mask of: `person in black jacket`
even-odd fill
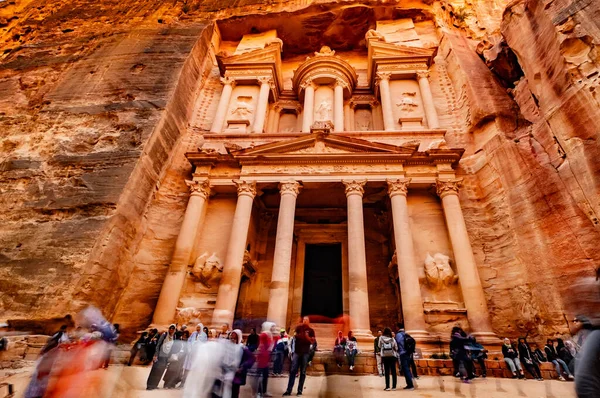
[[[513,375],[513,378],[524,378],[524,374],[518,356],[518,352],[515,348],[511,343],[510,339],[504,338],[504,343],[502,347],[502,351],[504,358],[504,360],[507,364]],[[517,375],[517,369],[519,373]]]
[[[536,380],[541,381],[543,380],[539,366],[537,364],[533,354],[525,338],[518,338],[518,351],[520,359],[523,364],[527,370]]]
[[[557,344],[556,346],[556,350],[560,359],[564,361],[567,365],[572,375],[573,373],[574,375],[574,357],[566,346],[562,339],[561,338],[557,338],[556,340]]]
[[[559,357],[555,347],[555,343],[553,339],[548,339],[546,345],[544,349],[546,356],[549,362],[552,362],[555,366],[558,375],[559,380],[564,381],[565,379],[561,372],[561,366],[564,372],[569,380],[573,380],[574,378],[569,369],[566,363],[561,359]]]
[[[532,348],[532,352],[534,356],[534,360],[536,361],[538,365],[543,362],[547,362],[547,360],[544,354],[539,347],[537,343],[533,342],[532,344],[531,342]]]
[[[451,334],[450,349],[451,355],[455,369],[455,377],[458,373],[462,380],[468,383],[470,379],[475,378],[474,373],[473,364],[468,355],[466,347],[470,342],[471,340],[461,328],[456,325],[452,330]],[[460,363],[462,362],[466,373],[465,375],[460,374]]]

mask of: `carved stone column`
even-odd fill
[[[221,82],[222,82],[224,86],[221,95],[217,109],[210,132],[214,133],[218,133],[222,132],[223,127],[225,120],[231,97],[232,92],[235,85],[235,80],[228,77],[224,77],[226,78],[221,78]]]
[[[397,262],[404,322],[406,331],[417,339],[428,336],[427,327],[424,315],[423,302],[421,294],[417,264],[414,251],[412,234],[410,226],[407,202],[407,190],[411,179],[387,180],[388,186],[388,191],[391,201]]]
[[[314,104],[314,97],[315,91],[313,83],[310,80],[304,83],[300,86],[305,90],[304,104],[303,111],[303,117],[302,132],[310,132],[310,129],[313,122]]]
[[[389,82],[391,77],[391,73],[387,72],[377,72],[377,83],[379,86],[382,107],[384,126],[385,131],[395,131],[395,123],[393,113],[393,107],[392,103],[390,87]]]
[[[271,133],[277,133],[279,129],[279,122],[281,115],[282,107],[278,105],[275,105],[272,109],[272,113],[270,119],[270,123],[268,131]]]
[[[345,186],[345,191],[347,198],[348,239],[349,301],[350,328],[357,337],[362,337],[371,336],[369,306],[364,228],[363,207],[363,201],[362,201],[366,180],[352,180],[350,181],[341,181]]]
[[[492,330],[487,304],[469,238],[458,195],[459,185],[463,179],[438,180],[436,182],[437,193],[441,198],[450,239],[453,249],[460,284],[467,311],[467,315],[473,336],[498,339]]]
[[[270,89],[271,89],[272,79],[269,77],[262,77],[258,79],[260,83],[260,88],[258,100],[254,122],[253,127],[253,133],[263,133],[267,110],[268,106]]]
[[[249,225],[251,217],[253,202],[256,192],[256,183],[247,181],[235,180],[234,182],[237,186],[238,199],[233,220],[223,272],[217,295],[216,303],[213,315],[213,325],[217,326],[224,323],[232,324],[240,286],[243,264],[244,254],[246,246]]]
[[[199,181],[186,181],[191,193],[177,240],[169,269],[162,286],[153,317],[153,324],[160,325],[165,325],[171,323],[175,316],[176,310],[187,272],[190,261],[190,257],[195,239],[200,226],[200,220],[202,216],[206,202],[210,194],[210,184],[208,179]]]
[[[337,80],[335,84],[334,93],[334,132],[340,132],[344,131],[344,99],[343,92],[345,84],[342,80]]]
[[[287,315],[292,250],[296,199],[300,190],[300,184],[296,181],[286,181],[279,184],[281,198],[279,210],[272,274],[271,280],[267,319],[273,322],[279,327],[285,327]]]
[[[429,71],[423,71],[421,72],[417,72],[417,77],[420,89],[421,96],[423,101],[425,114],[427,121],[428,127],[431,129],[437,129],[440,127],[438,117],[430,87],[429,80]]]

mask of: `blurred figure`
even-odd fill
[[[120,328],[119,324],[112,325],[107,322],[103,322],[99,330],[102,334],[103,340],[107,343],[107,348],[105,354],[105,358],[102,368],[107,369],[110,363],[111,355],[113,350],[116,345],[120,332]]]
[[[305,316],[303,319],[301,324],[297,326],[295,330],[293,350],[292,351],[292,363],[290,371],[288,385],[286,390],[283,395],[286,396],[290,396],[295,383],[296,374],[300,371],[300,375],[297,393],[298,396],[302,395],[303,388],[306,377],[306,368],[308,364],[312,345],[316,347],[316,337],[313,329],[309,326],[310,322],[309,318]]]
[[[257,367],[259,378],[258,392],[261,397],[271,397],[272,395],[267,392],[268,381],[270,360],[273,347],[272,329],[274,328],[275,324],[271,322],[264,322],[262,325],[262,330],[259,339],[257,358]]]
[[[475,337],[472,338],[469,344],[469,349],[471,360],[474,364],[476,362],[480,365],[481,371],[481,376],[486,379],[487,376],[487,371],[485,363],[485,359],[487,359],[487,351],[481,344],[477,342]],[[474,366],[472,371],[475,372]]]
[[[525,367],[530,374],[535,379],[539,381],[543,381],[540,369],[528,344],[525,338],[518,338],[518,350],[519,356]]]
[[[149,332],[145,349],[146,353],[146,358],[144,364],[152,361],[155,355],[156,351],[156,347],[158,343],[158,339],[160,338],[160,334],[158,333],[158,329],[154,328]]]
[[[585,342],[588,334],[593,330],[594,330],[594,326],[590,319],[587,316],[579,315],[574,318],[573,323],[573,327],[572,332],[574,335],[574,342],[578,351],[579,351]]]
[[[586,337],[577,357],[575,364],[576,369],[575,378],[575,390],[579,398],[596,398],[600,396],[600,330],[589,328]]]
[[[348,336],[346,340],[346,351],[345,351],[349,366],[349,370],[352,371],[354,368],[355,357],[358,355],[358,346],[356,338],[353,335],[352,331],[348,331]]]
[[[382,331],[378,330],[377,336],[374,339],[374,353],[376,358],[377,370],[379,376],[382,377],[384,376],[384,372],[380,350],[379,344],[380,338],[382,335]]]
[[[229,339],[229,335],[231,332],[229,329],[229,325],[228,323],[224,323],[221,328],[216,338]]]
[[[285,329],[281,329],[279,336],[276,340],[275,345],[275,359],[274,363],[273,372],[275,376],[281,376],[283,371],[284,359],[288,355],[289,351],[289,339]]]
[[[247,338],[246,345],[251,352],[255,352],[258,347],[259,343],[259,337],[257,333],[255,328],[252,328],[250,333]]]
[[[212,336],[210,336],[210,332],[208,328],[209,327],[204,326],[206,327],[203,327],[203,331],[206,335],[208,339],[209,338]]]
[[[502,351],[504,358],[504,360],[511,371],[513,375],[513,378],[524,378],[524,374],[518,357],[518,353],[512,344],[509,338],[505,338],[504,343],[502,347]]]
[[[346,351],[346,338],[342,336],[344,335],[342,331],[338,331],[338,335],[335,341],[333,353],[334,353],[334,357],[338,368],[341,368],[343,364],[345,349]]]
[[[404,326],[401,322],[397,324],[398,330],[395,336],[395,340],[397,344],[398,348],[399,363],[404,374],[405,379],[407,386],[403,388],[406,390],[414,390],[414,386],[411,373],[409,366],[409,357],[410,355],[407,351],[405,345],[405,335]]]
[[[199,350],[199,345],[208,342],[208,337],[204,329],[206,329],[201,322],[196,326],[196,330],[192,333],[190,337],[187,341],[187,354],[185,358],[183,369],[183,373],[181,381],[180,388],[184,386],[188,375],[191,369]]]
[[[150,372],[147,382],[147,390],[151,390],[156,389],[166,370],[173,346],[174,346],[175,339],[176,325],[171,324],[167,332],[163,333],[160,337],[158,341],[155,354],[153,358],[154,363]]]
[[[222,363],[224,354],[224,350],[225,340],[212,340],[202,344],[198,344],[194,346],[195,353],[192,356],[193,360],[184,387],[183,398],[195,398],[214,397],[213,393],[216,388],[220,394],[222,379]]]
[[[189,336],[189,330],[184,330],[175,333],[175,340],[171,349],[167,363],[167,369],[163,377],[165,389],[172,389],[176,387],[176,385],[182,381],[183,373],[183,366],[185,362],[187,354],[187,340]]]
[[[575,379],[574,378],[565,362],[559,358],[555,347],[556,343],[554,340],[548,338],[546,346],[545,345],[544,349],[546,356],[549,362],[552,362],[555,366],[556,371],[558,375],[558,380],[564,381],[565,379],[561,371],[561,367],[569,380]]]
[[[386,383],[385,391],[390,391],[390,372],[392,377],[392,390],[396,389],[397,382],[396,365],[398,353],[398,346],[396,341],[392,336],[392,332],[390,328],[385,328],[380,338],[379,336],[379,343],[380,353],[383,363],[385,374],[385,385]]]
[[[241,386],[246,385],[247,373],[255,362],[255,358],[248,348],[242,344],[242,333],[240,329],[236,329],[230,333],[229,344],[225,344],[226,347],[222,365],[223,369],[222,398],[238,398]]]
[[[56,347],[60,344],[68,342],[69,338],[67,334],[67,325],[62,325],[58,331],[49,338],[46,344],[42,349],[40,353],[42,355]]]
[[[128,366],[131,366],[135,359],[139,351],[142,351],[140,356],[142,361],[146,359],[146,352],[145,348],[147,341],[148,336],[148,332],[144,331],[136,342],[132,347],[130,351],[131,354],[128,362]]]

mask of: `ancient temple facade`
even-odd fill
[[[433,341],[440,335],[446,335],[457,322],[485,342],[496,342],[459,198],[461,183],[455,170],[465,149],[449,147],[444,137],[453,124],[454,99],[444,87],[448,78],[435,61],[439,43],[432,21],[380,20],[353,49],[314,48],[307,54],[285,42],[285,33],[267,27],[260,32],[234,32],[229,24],[218,25],[212,40],[215,65],[200,95],[191,128],[197,130],[198,146],[185,154],[193,170],[186,182],[190,192],[183,222],[153,316],[153,324],[164,325],[173,321],[189,322],[195,319],[217,326],[225,322],[247,329],[269,319],[285,329],[294,325],[302,315],[310,315],[317,324],[328,325],[341,318],[350,320],[348,326],[359,337],[368,338],[378,329],[403,321],[408,332],[422,341]]]

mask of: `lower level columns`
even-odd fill
[[[279,211],[274,256],[268,307],[267,319],[273,322],[279,327],[285,327],[287,315],[292,252],[295,214],[296,200],[300,190],[300,184],[296,181],[286,181],[279,185],[281,198]]]
[[[191,193],[177,240],[169,269],[162,286],[153,317],[153,324],[158,325],[165,325],[171,323],[175,317],[177,307],[187,272],[191,253],[196,236],[200,226],[200,222],[210,191],[209,179],[201,181],[186,181],[190,189]]]
[[[453,250],[462,293],[472,334],[478,337],[487,337],[497,339],[496,335],[493,333],[487,304],[469,238],[458,195],[459,185],[462,179],[453,179],[449,180],[436,180],[437,192],[441,199],[449,235]]]
[[[254,198],[256,194],[256,183],[254,182],[236,180],[238,198],[233,220],[227,251],[226,258],[223,268],[223,274],[219,285],[215,307],[212,321],[213,325],[219,325],[225,323],[232,325],[240,286],[243,266],[243,262],[252,210]]]
[[[363,206],[363,200],[364,187],[366,180],[353,180],[349,181],[341,181],[345,186],[345,191],[347,198],[348,239],[349,301],[350,328],[357,337],[362,337],[371,336],[370,325],[366,258],[364,229]]]
[[[388,186],[388,192],[391,202],[395,243],[404,323],[407,333],[418,339],[429,335],[425,321],[423,304],[413,244],[413,239],[409,219],[407,200],[407,192],[410,179],[387,180]]]

